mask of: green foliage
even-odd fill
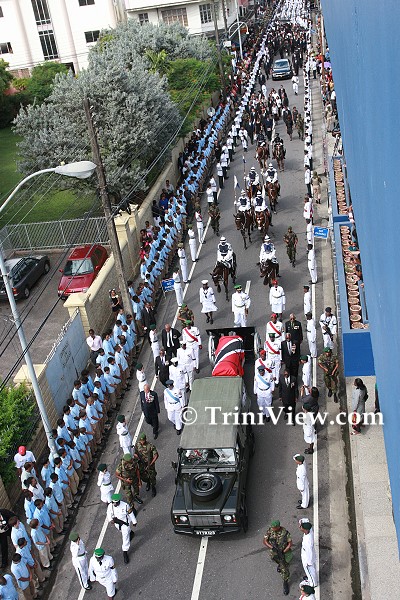
[[[33,68],[31,77],[27,79],[25,88],[31,103],[35,101],[41,103],[51,94],[55,81],[56,74],[64,74],[68,73],[68,68],[62,64],[54,62],[47,62]]]
[[[10,64],[3,60],[5,59],[0,59],[0,94],[3,95],[5,91],[9,86],[10,83],[13,78],[12,76],[7,69],[9,65]]]
[[[37,405],[32,395],[27,386],[22,384],[18,386],[7,386],[0,393],[0,474],[5,485],[10,484],[15,478],[15,466],[13,462],[13,457],[19,445],[28,445],[32,438],[38,421]]]
[[[151,65],[150,70],[153,73],[157,73],[162,76],[167,74],[169,67],[169,62],[166,51],[162,50],[157,52],[148,48],[145,52],[145,56]]]
[[[11,83],[11,86],[19,91],[23,91],[26,89],[29,78],[14,78]]]

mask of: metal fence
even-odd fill
[[[57,248],[63,248],[71,246],[96,243],[105,244],[109,242],[105,217],[91,217],[93,218],[34,223],[7,225],[0,230],[0,245],[5,253],[17,250],[31,251],[34,250],[47,250]]]

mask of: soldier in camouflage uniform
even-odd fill
[[[156,477],[157,473],[155,467],[155,463],[159,456],[157,449],[154,445],[147,441],[146,434],[142,433],[139,438],[136,448],[136,453],[138,457],[138,463],[141,480],[147,483],[146,491],[152,490],[152,496],[156,497]]]
[[[144,503],[139,496],[139,489],[141,485],[140,473],[139,470],[137,457],[132,457],[129,453],[124,454],[116,470],[116,476],[121,482],[121,486],[125,493],[126,499],[132,511],[135,513],[134,501],[140,504]]]
[[[184,327],[186,324],[186,320],[190,320],[192,325],[194,325],[194,314],[192,310],[188,307],[186,303],[183,303],[179,309],[177,318],[181,323]]]
[[[217,205],[213,204],[209,205],[208,213],[211,220],[211,226],[214,232],[214,234],[219,235],[219,225],[221,213]]]
[[[320,368],[324,371],[324,379],[325,385],[328,390],[328,396],[330,397],[334,394],[334,401],[338,402],[337,392],[338,386],[338,372],[339,364],[337,356],[332,354],[332,350],[326,346],[323,353],[318,358],[318,364]]]
[[[289,259],[293,267],[295,267],[296,255],[296,248],[298,241],[297,235],[293,231],[290,225],[287,232],[284,237],[284,241],[286,245],[286,248]]]
[[[269,549],[271,559],[278,564],[277,569],[280,573],[283,580],[283,591],[284,595],[289,595],[289,585],[288,583],[290,575],[289,568],[289,564],[293,556],[291,548],[292,544],[290,533],[280,525],[280,521],[277,520],[272,522],[270,527],[264,536],[263,543]]]

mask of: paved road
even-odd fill
[[[120,578],[118,597],[122,600],[134,597],[149,599],[173,598],[177,600],[228,600],[235,598],[257,600],[261,598],[274,599],[282,596],[282,582],[262,545],[262,537],[271,520],[279,518],[292,534],[294,542],[290,598],[298,597],[302,571],[300,559],[300,533],[297,527],[297,518],[304,516],[314,519],[313,508],[303,511],[296,511],[298,495],[295,485],[295,464],[291,457],[305,448],[301,427],[287,426],[283,420],[276,427],[270,423],[255,428],[256,452],[252,462],[248,483],[249,531],[245,534],[209,539],[199,594],[193,588],[201,540],[195,537],[178,536],[173,533],[170,518],[170,508],[174,490],[174,474],[170,462],[175,459],[179,439],[168,422],[163,407],[161,417],[162,430],[157,442],[160,458],[157,464],[158,478],[158,493],[155,499],[143,490],[144,503],[138,515],[139,524],[132,547],[130,565],[123,565],[120,547],[120,537],[114,527],[107,527],[102,546],[115,557]],[[303,284],[309,281],[306,258],[305,229],[302,208],[305,190],[303,171],[303,142],[294,138],[290,143],[281,121],[276,129],[282,134],[287,150],[285,172],[280,175],[282,193],[272,231],[281,268],[281,282],[287,294],[287,309],[284,321],[293,310],[303,322]],[[255,231],[252,245],[244,252],[240,233],[236,232],[233,221],[233,175],[243,176],[242,151],[237,149],[226,186],[219,198],[222,214],[221,231],[233,245],[238,257],[238,281],[244,285],[250,280],[251,305],[248,323],[256,326],[263,336],[269,315],[268,288],[263,286],[256,266],[261,242],[260,234]],[[89,486],[75,524],[90,551],[97,545],[105,516],[105,507],[101,505],[94,479]],[[200,313],[198,294],[202,279],[207,278],[215,263],[217,240],[209,230],[185,298],[197,317],[196,323],[205,333],[205,320]],[[319,490],[321,509],[321,535],[325,541],[321,553],[322,571],[326,581],[329,570],[329,483],[327,479],[328,456],[325,436],[322,432],[319,438]],[[77,579],[72,571],[67,547],[52,594],[73,599],[78,598],[80,592]],[[289,264],[282,239],[288,225],[292,225],[299,238],[297,267],[293,269]],[[218,309],[214,326],[230,326],[233,322],[230,304],[221,293],[217,299]],[[130,429],[135,432],[139,419],[137,393],[132,391],[122,410],[131,420]],[[177,306],[173,293],[160,307],[158,317],[160,326],[171,320]],[[115,466],[119,452],[117,436],[113,435],[101,460]],[[201,354],[201,376],[211,375],[205,348]],[[320,283],[316,287],[317,316],[322,312],[322,287]],[[153,372],[148,349],[143,361],[149,374]],[[255,163],[251,146],[246,156],[248,170]],[[292,108],[293,102],[291,84],[284,82]],[[327,584],[323,583],[323,598],[331,598]],[[103,590],[98,585],[88,598],[98,593],[103,598]],[[246,380],[252,392],[252,373],[247,373]],[[312,476],[312,459],[307,458],[310,480]],[[301,111],[302,95],[294,100]],[[162,387],[157,383],[157,391],[162,395]]]

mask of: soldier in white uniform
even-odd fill
[[[133,531],[131,529],[130,525],[136,526],[137,522],[135,515],[127,503],[121,500],[121,494],[113,494],[111,498],[112,502],[108,505],[107,512],[107,518],[109,523],[113,523],[117,529],[121,532],[122,538],[122,549],[125,564],[129,563],[129,559],[128,552],[130,548],[130,543],[134,535]]]
[[[284,290],[282,286],[278,285],[278,281],[274,279],[273,285],[270,289],[269,300],[272,312],[277,314],[279,319],[282,320],[282,315],[285,309],[286,299]]]
[[[270,332],[264,346],[267,354],[267,359],[271,366],[275,382],[279,382],[279,377],[282,357],[281,350],[281,341],[275,341],[275,334]]]
[[[187,283],[188,281],[187,257],[185,252],[183,243],[178,243],[178,249],[177,253],[179,258],[180,267],[182,275],[183,283]]]
[[[111,501],[111,496],[114,492],[113,486],[111,482],[111,475],[109,472],[105,463],[100,463],[97,468],[99,473],[97,483],[100,489],[101,501],[108,505]],[[124,453],[130,451],[128,450],[124,450]]]
[[[149,328],[149,339],[154,360],[160,355],[160,349],[159,336],[155,324],[151,324]]]
[[[170,363],[169,372],[170,378],[173,378],[175,388],[178,390],[182,398],[183,406],[187,406],[186,389],[186,381],[187,375],[185,366],[179,363],[178,357],[172,357]]]
[[[313,225],[310,219],[306,219],[306,238],[307,244],[314,244],[314,234]]]
[[[309,273],[310,273],[311,281],[313,284],[317,283],[317,267],[314,246],[308,243],[307,248],[308,252],[307,256]]]
[[[304,599],[312,600],[316,600],[315,591],[314,587],[308,584],[308,580],[305,580],[300,583],[301,595],[299,599],[300,600],[306,600]]]
[[[309,504],[309,482],[307,474],[307,469],[304,456],[297,453],[293,458],[297,465],[296,472],[296,482],[297,488],[301,493],[301,500],[298,501],[297,508],[300,509],[304,509],[308,508]]]
[[[268,423],[271,418],[270,412],[270,408],[272,405],[272,395],[275,388],[274,379],[271,373],[267,373],[265,368],[261,365],[260,365],[255,373],[253,391],[257,398],[257,402],[259,409],[263,414],[263,417]]]
[[[284,326],[282,322],[278,320],[278,316],[276,313],[272,313],[269,321],[266,326],[266,339],[270,333],[275,333],[275,341],[280,343],[284,340],[285,336],[284,331]]]
[[[266,171],[266,181],[271,183],[275,183],[278,182],[278,174],[276,169],[274,168],[272,163],[269,163],[268,167]]]
[[[270,367],[270,363],[267,359],[266,356],[266,352],[264,349],[260,349],[259,352],[259,356],[256,360],[254,366],[254,372],[257,373],[257,369],[261,366],[265,369],[266,373],[270,374],[272,373],[272,369]]]
[[[304,200],[303,212],[303,216],[306,220],[310,220],[312,223],[312,216],[313,212],[312,201],[307,195]]]
[[[181,279],[179,266],[178,268],[177,266],[173,273],[174,287],[175,294],[178,307],[182,306],[183,298],[183,293]]]
[[[132,444],[132,437],[128,429],[125,417],[124,415],[119,415],[117,418],[117,424],[116,429],[119,439],[120,446],[122,451],[122,454],[126,454],[131,452]]]
[[[185,321],[185,327],[182,331],[182,340],[184,340],[189,348],[192,347],[194,351],[196,358],[196,372],[199,373],[199,350],[202,349],[202,343],[199,329],[193,325],[192,325],[190,320]]]
[[[199,243],[200,245],[203,239],[204,227],[203,220],[200,207],[198,207],[195,213],[195,218],[197,229]]]
[[[316,555],[314,543],[314,533],[312,525],[309,521],[303,521],[298,525],[303,534],[301,554],[302,565],[308,582],[310,586],[314,587],[318,586],[318,581],[316,567]]]
[[[307,355],[300,356],[300,361],[302,365],[302,395],[309,395],[311,392],[312,383],[311,380],[311,369],[312,365],[311,361],[311,357]]]
[[[197,261],[196,257],[197,251],[197,243],[195,234],[193,230],[193,226],[192,225],[188,225],[188,230],[189,246],[191,257],[192,262],[196,262]]]
[[[76,571],[81,587],[87,590],[92,589],[88,576],[88,567],[87,554],[84,543],[80,538],[78,532],[72,531],[69,536],[70,544],[70,548],[72,559],[72,563]]]
[[[189,389],[191,392],[193,381],[193,375],[196,364],[196,356],[193,347],[188,347],[185,340],[180,340],[181,347],[177,351],[178,366],[185,371],[186,375],[186,382]]]
[[[304,294],[303,301],[304,311],[304,315],[308,315],[306,314],[310,312],[312,313],[312,298],[310,288],[307,284],[303,286]]]
[[[312,317],[312,313],[308,312],[306,315],[307,322],[306,323],[307,339],[309,347],[309,352],[312,358],[317,358],[316,330],[314,320]]]
[[[202,280],[202,287],[199,292],[200,298],[200,303],[202,307],[201,313],[206,314],[207,319],[206,320],[207,324],[209,322],[213,325],[213,314],[217,309],[214,292],[212,288],[208,286],[208,280]]]
[[[138,383],[139,388],[139,392],[144,390],[144,385],[148,383],[146,375],[144,371],[144,368],[142,363],[138,362],[136,366],[136,376]]]
[[[325,312],[321,316],[319,322],[321,328],[323,339],[323,343],[324,347],[328,348],[333,349],[334,345],[334,336],[337,332],[337,321],[336,316],[332,314],[332,310],[331,307],[326,307]]]
[[[250,297],[246,293],[242,291],[242,286],[238,284],[235,287],[235,292],[232,296],[232,311],[234,314],[234,326],[246,327],[248,311],[251,303]]]
[[[91,582],[97,581],[106,588],[106,592],[109,600],[114,598],[116,591],[115,584],[117,583],[118,577],[114,564],[114,559],[110,556],[105,554],[105,552],[101,547],[94,550],[94,555],[90,558],[89,565],[89,576]]]
[[[169,420],[173,423],[177,433],[177,436],[181,434],[183,425],[182,422],[182,410],[184,407],[184,401],[181,393],[179,389],[174,386],[174,381],[169,379],[165,382],[166,384],[166,388],[164,391],[164,405],[167,412],[167,416]]]

